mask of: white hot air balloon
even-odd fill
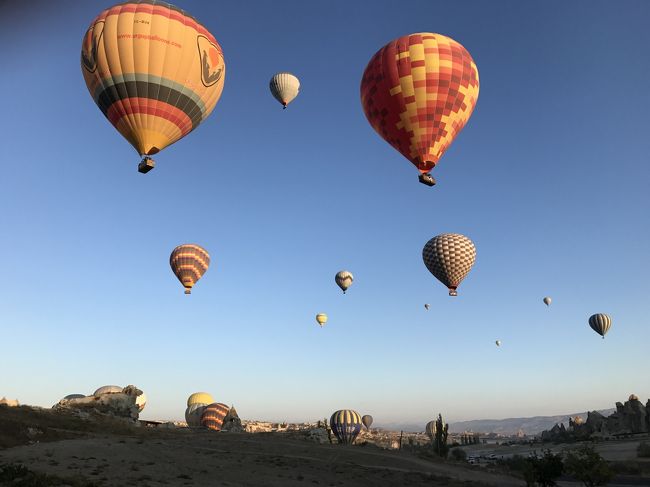
[[[495,343],[497,347],[500,347],[501,346],[501,342],[500,340],[496,340]]]
[[[349,271],[343,270],[336,273],[335,280],[336,284],[340,287],[345,295],[347,289],[352,285],[354,278],[352,274]]]
[[[545,303],[548,307],[550,305],[552,301],[551,297],[547,297],[549,296],[543,298],[544,305]]]
[[[300,82],[296,76],[287,72],[279,72],[272,77],[270,81],[270,89],[272,94],[283,106],[286,110],[287,105],[299,94]]]
[[[428,304],[424,304],[425,309],[428,311],[430,309],[430,305],[427,303]]]

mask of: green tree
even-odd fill
[[[544,450],[542,456],[535,455],[526,459],[526,463],[523,470],[524,478],[528,486],[552,487],[556,485],[555,480],[562,474],[564,465],[560,454],[554,454],[549,450]]]
[[[434,452],[439,456],[444,458],[448,455],[449,448],[447,444],[448,430],[448,424],[443,421],[441,414],[439,414],[436,424],[435,436],[433,440],[433,444]]]
[[[568,474],[579,480],[587,487],[592,487],[606,485],[613,478],[614,474],[605,460],[595,450],[593,444],[585,444],[567,452],[564,460],[565,470]]]

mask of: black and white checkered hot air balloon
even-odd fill
[[[466,236],[459,234],[441,234],[429,240],[423,248],[423,260],[428,270],[449,289],[449,295],[454,296],[458,295],[456,289],[472,268],[476,258],[476,249],[472,241]]]

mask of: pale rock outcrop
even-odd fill
[[[53,406],[54,410],[70,411],[83,418],[88,418],[90,414],[102,414],[132,420],[138,420],[140,408],[136,402],[137,397],[143,394],[141,390],[130,384],[119,392],[106,393],[79,398],[63,399]]]
[[[0,405],[4,405],[10,407],[15,407],[19,406],[19,401],[16,399],[7,399],[6,397],[2,397],[2,399],[0,399]]]

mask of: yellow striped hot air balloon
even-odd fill
[[[172,252],[170,256],[170,265],[174,273],[185,288],[185,294],[191,294],[191,289],[206,271],[210,263],[210,257],[207,251],[199,245],[193,244],[184,244],[176,247]]]
[[[213,398],[209,393],[203,392],[197,392],[190,395],[187,400],[187,407],[191,406],[194,404],[210,404],[213,402]]]
[[[81,54],[82,72],[88,89],[95,102],[109,121],[143,158],[138,170],[146,174],[154,165],[150,157],[195,129],[213,110],[222,93],[225,74],[225,64],[222,49],[212,34],[200,23],[186,12],[170,4],[155,0],[131,0],[106,9],[93,20],[83,39]]]

